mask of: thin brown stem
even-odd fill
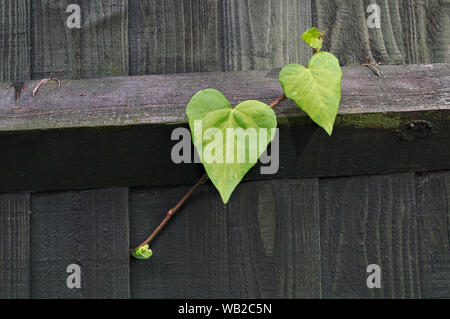
[[[372,65],[370,57],[366,57],[366,59],[362,66],[365,66],[372,70],[375,74],[376,75],[380,77],[381,75],[380,71],[376,68],[378,66],[382,64],[382,62],[380,61],[374,66]]]
[[[152,242],[161,231],[172,218],[176,213],[184,204],[195,191],[203,184],[208,180],[208,175],[204,174],[200,179],[184,196],[177,204],[177,205],[172,208],[167,212],[166,216],[162,222],[161,223],[148,238],[135,249],[132,250],[131,253],[135,251],[137,249]]]
[[[147,239],[143,242],[136,248],[130,251],[131,255],[136,249],[151,243],[164,228],[177,212],[185,203],[198,188],[208,180],[208,174],[204,174],[200,179],[184,196],[174,207],[167,212],[166,216],[160,224]],[[270,104],[270,108],[274,108],[286,99],[286,95],[283,94]]]
[[[275,108],[277,106],[287,98],[285,94],[283,94],[274,101],[270,104],[271,109],[272,108]]]

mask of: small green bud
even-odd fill
[[[144,259],[142,260],[149,259],[153,254],[153,253],[151,249],[149,249],[149,245],[145,245],[136,249],[133,253],[133,257],[137,259]]]

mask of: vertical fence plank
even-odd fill
[[[32,79],[47,77],[52,73],[62,78],[85,78],[122,75],[128,75],[128,0],[120,0],[91,1],[87,0],[63,0],[59,1],[49,0],[35,0],[32,9],[33,21],[32,30],[33,34],[32,61]],[[79,4],[81,11],[81,29],[75,28],[69,29],[66,22],[71,13],[65,12],[69,4]]]
[[[294,180],[268,181],[249,183],[241,185],[227,208],[229,239],[229,259],[233,298],[321,298],[320,246],[319,199],[318,180],[313,178],[308,180]]]
[[[448,61],[449,57],[448,51],[449,33],[443,31],[450,26],[449,16],[450,4],[448,0],[443,1],[437,0],[395,0],[391,1],[385,0],[314,0],[314,15],[319,28],[328,30],[324,49],[335,53],[343,64],[360,64],[368,56],[373,59],[380,60],[385,64],[422,63],[432,63]],[[373,12],[367,12],[368,6],[376,3],[381,9],[380,16],[381,28],[368,28],[367,21]]]
[[[152,246],[155,254],[150,261],[133,261],[131,265],[132,297],[141,298],[279,298],[320,297],[320,257],[318,201],[318,185],[316,180],[300,181],[279,181],[248,183],[239,186],[229,205],[225,207],[215,190],[210,184],[201,188]],[[166,189],[137,190],[132,193],[130,214],[132,243],[136,245],[146,237],[159,223],[167,210],[185,193],[186,187]]]
[[[426,45],[430,54],[430,61],[437,62],[450,63],[450,33],[447,31],[450,30],[450,0],[429,0],[427,3],[427,9],[424,23],[428,36]]]
[[[228,247],[226,211],[219,197],[210,185],[205,185],[199,189],[152,245],[154,256],[148,261],[132,260],[131,265],[131,297],[138,298],[231,298],[231,293],[228,270]],[[130,208],[130,230],[132,243],[135,247],[146,238],[161,221],[166,213],[186,192],[190,188],[184,187],[158,188],[147,190],[136,190],[131,193]]]
[[[310,0],[254,0],[250,1],[232,0],[146,0],[131,2],[130,7],[130,74],[139,74],[212,71],[235,71],[256,69],[263,70],[280,67],[290,62],[306,63],[311,54],[311,49],[301,40],[301,33],[311,26],[312,17]]]
[[[29,200],[30,196],[27,194],[10,194],[5,195],[0,195],[0,299],[10,299],[17,298],[21,299],[30,297],[30,285],[29,230],[29,217],[30,213]]]
[[[302,33],[312,26],[311,1],[300,0],[222,0],[223,61],[225,70],[262,70],[282,67],[289,63],[297,63],[306,64],[312,53],[311,49],[301,38]]]
[[[0,0],[0,82],[24,82],[30,79],[30,0]]]
[[[220,71],[220,64],[219,43],[220,39],[219,28],[219,0],[143,0],[130,2],[130,75],[195,72],[204,71]]]
[[[323,292],[324,298],[416,298],[421,297],[420,291],[419,266],[415,213],[415,175],[410,174],[353,177],[321,180],[320,188],[322,265]],[[381,267],[381,289],[369,289],[367,282],[369,275],[366,268],[373,263]]]
[[[422,270],[421,280],[423,289],[423,295],[428,298],[450,298],[450,227],[449,223],[450,213],[450,173],[433,173],[422,175],[417,178],[418,218],[418,233],[420,237],[421,250],[420,251],[421,261],[420,266]]]
[[[109,189],[78,192],[49,193],[35,194],[32,198],[31,241],[32,252],[31,257],[31,286],[33,298],[129,298],[129,239],[128,216],[128,189]],[[66,282],[70,273],[66,273],[67,267],[73,264],[81,266],[81,289],[68,289]]]

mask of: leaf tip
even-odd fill
[[[220,195],[225,206],[226,205],[228,204],[231,197],[231,192],[230,194],[226,193],[227,194],[223,193],[223,195],[221,191],[220,194]]]
[[[332,134],[333,136],[334,128],[335,119],[332,123],[328,123],[324,125],[320,125],[331,138]]]

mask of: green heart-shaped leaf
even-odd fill
[[[297,64],[290,64],[284,67],[280,73],[279,80],[287,97],[292,100],[320,126],[330,135],[332,135],[334,125],[338,112],[341,96],[342,71],[340,67],[338,59],[332,54],[327,52],[321,52],[314,55],[309,62],[308,68]]]
[[[229,201],[231,195],[247,173],[257,162],[275,136],[277,124],[277,119],[273,110],[267,105],[258,101],[246,101],[234,108],[220,91],[208,89],[199,92],[193,97],[187,108],[187,114],[194,144],[207,173],[212,182],[218,190],[225,204]]]
[[[325,30],[324,32],[320,32],[316,27],[313,27],[302,34],[302,39],[308,44],[315,49],[319,50],[322,48],[323,44],[323,35],[325,34]]]

